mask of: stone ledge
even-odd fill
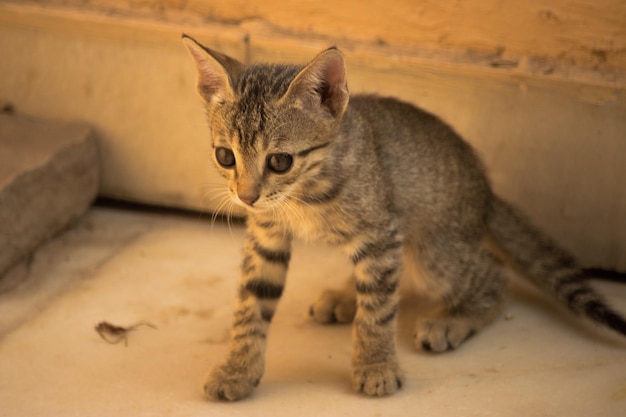
[[[0,276],[11,267],[34,251],[43,242],[66,227],[86,211],[96,195],[99,179],[99,166],[96,145],[88,126],[77,123],[56,123],[7,114],[0,114]]]

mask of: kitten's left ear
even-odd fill
[[[322,52],[308,65],[302,70],[291,83],[283,100],[293,100],[305,108],[312,110],[322,109],[328,112],[336,119],[341,118],[347,106],[349,98],[345,63],[343,55],[337,48],[333,47]]]
[[[240,76],[244,69],[244,65],[238,61],[228,56],[206,48],[190,36],[183,34],[182,38],[185,45],[196,62],[198,73],[198,79],[197,90],[202,97],[208,104],[234,98],[234,89],[235,89]]]

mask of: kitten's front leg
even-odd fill
[[[367,395],[380,396],[392,394],[402,386],[403,376],[396,356],[396,318],[398,310],[398,299],[397,290],[400,274],[402,258],[402,238],[396,228],[389,228],[365,239],[353,253],[352,260],[355,266],[355,272],[357,296],[357,309],[353,330],[354,345],[353,356],[353,383],[356,390]]]
[[[273,232],[271,224],[257,223],[250,217],[248,227],[248,235],[244,251],[244,257],[242,265],[242,277],[238,297],[238,302],[231,331],[229,352],[225,362],[213,370],[204,386],[204,390],[207,396],[213,399],[234,401],[247,396],[259,383],[264,371],[264,361],[267,333],[279,299],[283,291],[290,254],[290,238]]]

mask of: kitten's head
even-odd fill
[[[289,200],[302,200],[310,191],[322,186],[323,175],[340,123],[348,102],[348,93],[343,55],[335,48],[326,49],[305,67],[261,64],[246,66],[234,59],[206,48],[190,37],[183,35],[184,42],[196,63],[198,71],[198,91],[206,107],[212,139],[214,162],[221,174],[228,179],[230,191],[235,202],[250,210],[271,210]]]

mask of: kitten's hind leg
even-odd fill
[[[480,243],[465,243],[459,241],[445,245],[445,249],[434,246],[423,246],[419,253],[422,265],[442,290],[442,309],[435,315],[428,317],[421,317],[416,320],[414,339],[416,347],[425,351],[440,352],[454,349],[496,318],[500,311],[506,282],[501,265]]]
[[[332,289],[325,290],[311,306],[309,310],[309,315],[321,324],[344,323],[352,323],[356,314],[356,294],[354,277],[352,275],[344,287],[336,290]]]

